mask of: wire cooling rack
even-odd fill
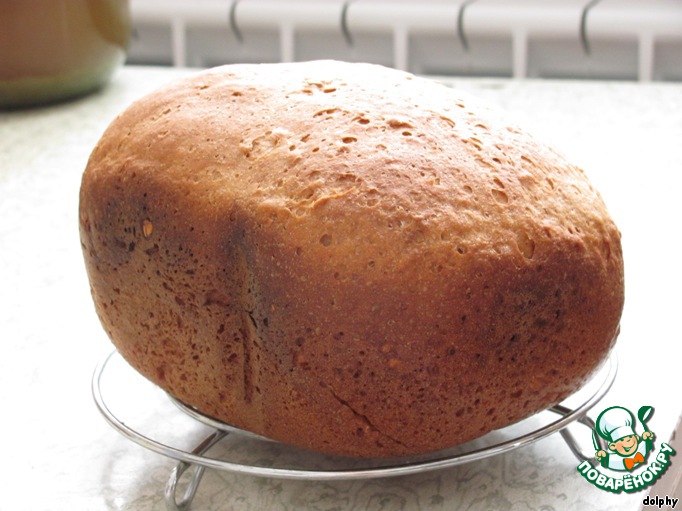
[[[593,453],[585,454],[567,427],[575,422],[592,429],[595,423],[586,414],[611,388],[617,373],[617,358],[614,352],[597,373],[577,392],[559,404],[513,425],[489,433],[480,438],[457,447],[417,456],[396,458],[363,460],[323,455],[281,444],[217,421],[174,399],[133,370],[115,350],[99,363],[92,377],[92,393],[97,406],[107,422],[126,438],[152,451],[179,461],[171,473],[165,490],[166,506],[171,511],[183,511],[188,509],[197,491],[206,468],[261,477],[306,480],[343,480],[393,477],[452,467],[494,456],[522,447],[559,432],[570,449],[579,460],[593,460]],[[177,494],[180,479],[190,467],[194,472],[179,502]]]

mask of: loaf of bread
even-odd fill
[[[623,264],[619,232],[583,171],[518,127],[498,109],[434,81],[375,65],[321,61],[289,64],[231,65],[200,72],[171,84],[134,103],[110,125],[91,154],[80,188],[80,229],[83,251],[97,313],[116,348],[134,368],[173,396],[209,416],[278,441],[324,453],[357,457],[386,457],[428,452],[460,444],[544,410],[579,389],[604,361],[615,343],[624,299]]]

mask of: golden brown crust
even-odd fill
[[[225,66],[182,80],[137,102],[112,123],[92,154],[82,182],[80,216],[83,249],[97,311],[114,344],[135,368],[179,399],[221,420],[281,441],[324,452],[355,456],[390,456],[424,452],[458,444],[542,410],[575,391],[605,359],[615,340],[623,303],[623,267],[619,232],[583,172],[479,101],[438,84],[379,66],[330,62]]]

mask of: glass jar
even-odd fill
[[[124,62],[131,29],[130,13],[128,0],[0,0],[0,108],[16,108],[65,100],[94,91],[107,82],[114,70]]]

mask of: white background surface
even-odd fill
[[[90,395],[90,380],[95,364],[112,349],[94,313],[80,251],[77,216],[79,182],[89,154],[108,122],[134,99],[187,70],[131,67],[120,70],[106,90],[74,102],[33,110],[0,114],[0,385],[2,457],[0,461],[0,510],[164,510],[163,488],[174,462],[129,443],[101,419]],[[649,425],[660,441],[668,438],[680,413],[679,290],[682,286],[679,248],[680,192],[682,185],[682,85],[554,81],[470,80],[453,82],[512,111],[524,125],[550,141],[584,169],[601,192],[622,233],[626,265],[626,303],[618,349],[621,370],[615,384],[598,409],[617,404],[635,410],[643,404],[657,409]],[[501,456],[442,471],[392,479],[327,483],[272,480],[207,471],[192,509],[229,510],[427,510],[617,510],[638,509],[646,493],[613,495],[593,488],[576,471],[577,461],[557,435],[533,445]],[[589,432],[575,430],[590,448]]]

